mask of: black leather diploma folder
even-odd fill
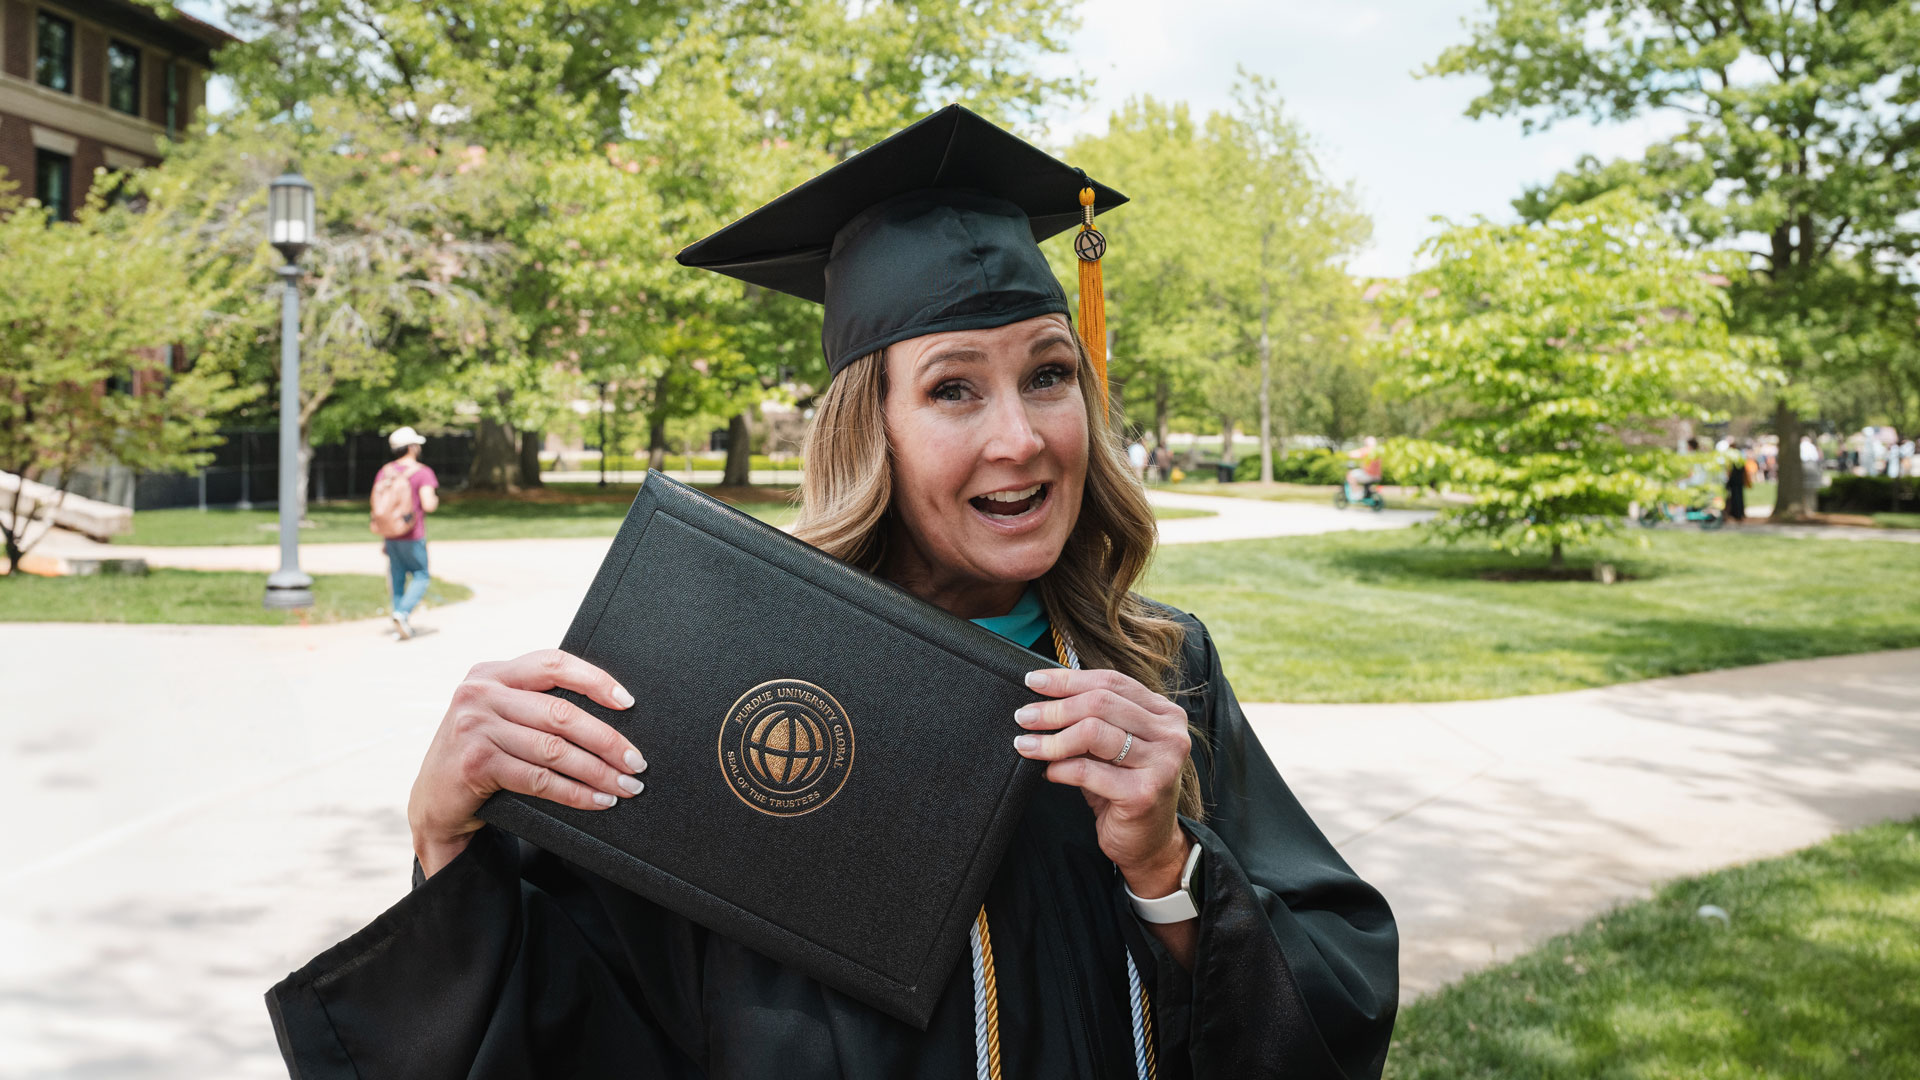
[[[1037,698],[1022,676],[1049,661],[655,472],[650,471],[561,646],[608,671],[638,699],[632,709],[613,712],[570,692],[554,691],[621,730],[648,758],[644,793],[597,813],[504,792],[491,798],[480,817],[791,967],[924,1029],[1017,822],[1042,774],[1042,765],[1016,754],[1014,710]]]

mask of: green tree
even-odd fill
[[[1754,272],[1734,287],[1733,319],[1740,331],[1774,337],[1791,381],[1774,398],[1774,423],[1782,442],[1779,518],[1804,511],[1797,444],[1802,410],[1813,406],[1817,388],[1853,374],[1863,340],[1879,332],[1868,320],[1890,310],[1896,324],[1910,329],[1916,314],[1911,298],[1891,306],[1861,303],[1864,294],[1884,294],[1900,263],[1920,248],[1920,174],[1909,160],[1920,137],[1920,8],[1904,0],[1824,0],[1775,4],[1729,0],[1489,0],[1488,16],[1472,27],[1472,41],[1445,51],[1429,73],[1484,76],[1492,85],[1469,106],[1468,115],[1522,115],[1529,130],[1575,115],[1600,121],[1663,113],[1684,119],[1684,131],[1649,148],[1639,160],[1602,163],[1591,158],[1515,204],[1532,220],[1615,187],[1629,189],[1662,207],[1690,242],[1744,251]]]
[[[1548,548],[1557,567],[1566,546],[1586,542],[1617,526],[1630,502],[1661,498],[1695,462],[1666,446],[1661,420],[1709,418],[1698,402],[1711,395],[1752,393],[1762,386],[1770,344],[1729,332],[1725,276],[1739,273],[1738,254],[1695,254],[1660,227],[1651,209],[1618,192],[1555,211],[1544,224],[1495,225],[1484,221],[1447,229],[1421,249],[1432,263],[1381,297],[1382,316],[1391,328],[1377,343],[1391,393],[1403,398],[1442,396],[1453,408],[1430,439],[1399,439],[1388,443],[1387,468],[1402,480],[1467,492],[1473,502],[1444,509],[1436,523],[1446,537],[1485,536],[1500,550]]]
[[[1001,119],[1031,120],[1042,106],[1078,91],[1078,79],[1041,77],[1038,61],[1062,50],[1072,24],[1070,0],[917,0],[876,6],[805,0],[780,5],[666,2],[578,6],[526,0],[295,0],[236,0],[229,10],[249,44],[235,49],[227,65],[243,99],[268,101],[299,125],[309,99],[345,99],[426,143],[471,143],[535,165],[501,229],[518,250],[516,280],[508,292],[529,346],[489,362],[508,371],[476,398],[483,433],[553,414],[566,383],[608,374],[621,386],[643,383],[656,421],[712,409],[715,394],[730,397],[737,422],[785,376],[823,383],[815,314],[784,298],[756,295],[738,283],[684,284],[669,277],[711,277],[673,268],[670,253],[799,179],[798,165],[813,168],[869,144],[937,104],[956,99]],[[628,200],[591,215],[599,230],[561,219],[595,194],[616,191]],[[496,451],[476,459],[476,478],[492,474]],[[599,281],[565,270],[567,261],[586,261]]]
[[[46,532],[40,526],[61,503],[78,470],[112,462],[149,470],[197,467],[208,461],[219,417],[260,392],[235,380],[236,341],[248,324],[233,315],[235,273],[223,245],[202,246],[199,241],[222,234],[222,222],[176,213],[184,192],[172,185],[149,189],[145,214],[107,198],[120,179],[103,173],[72,222],[52,222],[38,202],[13,197],[10,183],[0,173],[0,266],[6,266],[6,289],[0,289],[0,469],[17,477],[0,513],[0,540],[13,567]],[[32,495],[28,482],[52,487],[50,498]],[[185,369],[174,362],[176,348],[193,360]]]
[[[220,221],[229,265],[249,268],[239,284],[253,290],[255,326],[250,372],[263,385],[277,380],[279,278],[244,261],[265,252],[265,193],[272,177],[296,162],[317,191],[317,236],[301,262],[302,349],[296,497],[304,512],[312,447],[353,431],[402,421],[438,427],[454,417],[461,401],[486,400],[507,380],[531,378],[518,340],[519,327],[504,299],[515,253],[501,233],[516,165],[509,159],[476,146],[431,141],[360,111],[349,101],[322,98],[305,106],[306,123],[292,124],[244,110],[225,116],[217,127],[172,148],[156,178],[191,193],[195,212]]]
[[[1289,117],[1271,84],[1243,72],[1233,111],[1194,123],[1187,106],[1140,99],[1113,113],[1106,133],[1076,141],[1067,155],[1076,166],[1126,192],[1133,201],[1100,220],[1113,246],[1103,265],[1107,296],[1110,369],[1119,405],[1130,416],[1151,415],[1151,427],[1163,441],[1172,414],[1216,417],[1226,440],[1243,421],[1261,420],[1265,478],[1271,479],[1272,447],[1298,413],[1308,373],[1338,359],[1357,329],[1359,293],[1342,266],[1371,231],[1350,190],[1323,176],[1304,131]],[[1070,235],[1048,243],[1049,253],[1063,281],[1075,281]]]

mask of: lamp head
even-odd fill
[[[288,263],[296,263],[313,240],[315,233],[315,199],[313,185],[291,170],[272,181],[269,192],[269,240]]]

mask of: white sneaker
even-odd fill
[[[407,615],[395,612],[390,615],[398,640],[407,640],[415,636]]]

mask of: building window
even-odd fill
[[[69,20],[40,11],[37,15],[36,79],[39,84],[58,91],[71,93],[73,89],[73,25]]]
[[[71,162],[69,156],[45,150],[37,150],[35,162],[35,196],[47,210],[53,220],[69,220],[72,208],[70,198]]]
[[[169,137],[174,137],[178,125],[179,105],[178,66],[174,61],[168,60],[164,70],[165,83],[164,118],[165,133]]]
[[[141,56],[138,47],[118,41],[110,41],[107,50],[108,82],[108,103],[113,109],[135,116],[140,115]]]

